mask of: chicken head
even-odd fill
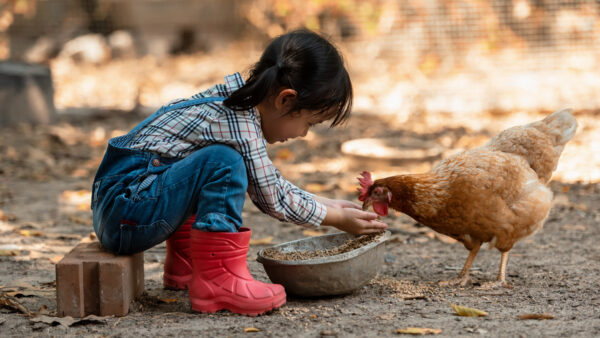
[[[392,192],[386,187],[375,184],[374,183],[369,172],[363,171],[358,179],[361,187],[358,190],[360,194],[358,199],[363,202],[362,210],[367,210],[372,204],[374,212],[381,216],[387,216],[389,208],[388,206],[392,199]]]

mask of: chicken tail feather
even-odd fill
[[[554,138],[554,144],[557,146],[561,145],[565,145],[575,134],[577,127],[577,123],[572,113],[572,109],[562,109],[553,113],[542,120],[543,123],[547,125],[551,134]]]

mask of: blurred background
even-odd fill
[[[31,336],[43,331],[51,336],[100,334],[127,336],[144,332],[173,335],[173,329],[243,335],[243,326],[254,325],[265,334],[294,332],[289,320],[300,323],[301,335],[338,331],[340,335],[390,335],[400,323],[444,329],[446,335],[501,332],[509,321],[515,336],[539,327],[529,321],[517,321],[515,310],[556,315],[556,320],[538,324],[550,335],[581,336],[598,329],[598,237],[600,185],[600,0],[86,0],[0,0],[0,272],[0,328],[10,336]],[[285,178],[305,190],[327,197],[357,201],[357,174],[368,169],[376,179],[393,174],[426,172],[438,161],[457,152],[482,145],[502,129],[535,121],[560,108],[572,107],[580,128],[565,148],[550,186],[554,193],[553,208],[543,232],[522,242],[511,253],[510,278],[518,288],[502,293],[432,289],[437,297],[396,298],[404,290],[422,290],[422,286],[454,275],[463,263],[465,252],[448,246],[453,240],[436,233],[407,216],[393,211],[385,220],[394,234],[385,258],[384,278],[356,296],[311,302],[293,300],[277,314],[246,322],[237,316],[214,315],[207,322],[187,313],[187,300],[161,289],[165,243],[145,252],[145,284],[149,295],[132,317],[108,319],[109,327],[92,321],[68,330],[60,325],[50,327],[28,316],[6,314],[9,295],[39,315],[54,313],[56,306],[55,264],[79,242],[96,240],[92,232],[91,187],[110,138],[124,134],[170,99],[187,97],[223,81],[223,76],[239,71],[244,77],[272,37],[303,26],[327,36],[342,52],[354,86],[354,110],[348,123],[340,127],[314,126],[306,137],[268,146],[269,156]],[[265,216],[248,200],[241,215],[254,232],[249,257],[250,271],[264,281],[268,278],[255,258],[258,249],[267,245],[325,233],[329,227],[309,230]],[[447,313],[447,301],[477,305],[493,314],[483,325],[473,325]],[[491,279],[498,254],[492,252],[479,254],[477,279]]]
[[[23,121],[52,122],[62,114],[79,115],[136,111],[146,114],[170,100],[191,95],[221,81],[223,76],[237,71],[245,75],[270,39],[294,28],[306,27],[326,35],[341,49],[352,78],[355,91],[355,115],[371,115],[386,119],[386,126],[419,132],[434,131],[444,128],[465,128],[472,133],[483,131],[483,135],[463,144],[463,148],[477,145],[502,128],[531,121],[562,107],[574,107],[582,128],[573,145],[578,151],[565,151],[565,157],[577,153],[583,156],[561,162],[560,175],[569,181],[600,181],[600,142],[597,135],[600,93],[600,1],[594,0],[402,0],[222,0],[0,0],[0,58],[9,61],[0,70],[14,75],[15,67],[37,79],[39,93],[27,96],[47,103],[36,105],[38,112],[29,116],[19,109],[4,112],[0,123],[7,125]],[[442,146],[457,148],[456,143],[447,143]],[[41,80],[51,75],[51,82]]]

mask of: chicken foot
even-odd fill
[[[508,256],[509,252],[507,251],[505,252],[501,252],[501,259],[500,266],[497,278],[497,280],[492,282],[487,282],[483,284],[480,288],[486,290],[492,289],[500,287],[505,287],[510,288],[510,285],[505,281],[506,268],[508,260]]]
[[[440,285],[445,286],[452,286],[456,285],[461,286],[466,286],[471,280],[469,275],[471,266],[481,246],[481,242],[476,242],[473,246],[461,271],[457,277],[453,279],[439,282]]]

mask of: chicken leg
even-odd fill
[[[504,251],[506,252],[501,252],[501,259],[500,266],[497,278],[497,280],[493,282],[487,282],[483,284],[480,288],[483,289],[493,289],[499,287],[509,287],[510,289],[510,285],[506,282],[505,278],[506,270],[506,266],[508,261],[508,257],[509,251]]]
[[[457,285],[462,286],[466,286],[470,281],[470,276],[469,278],[470,270],[471,266],[481,246],[481,242],[475,242],[460,273],[456,278],[446,281],[442,281],[438,284],[445,286]]]

